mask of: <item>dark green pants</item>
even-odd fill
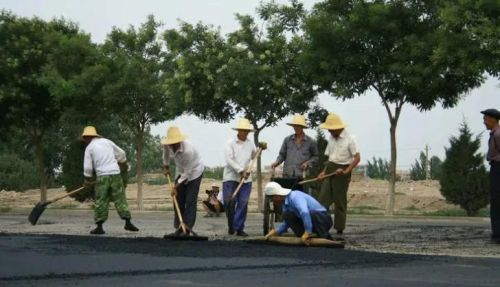
[[[95,201],[94,206],[95,222],[103,222],[107,220],[108,216],[108,209],[110,202],[113,202],[117,211],[119,215],[122,219],[130,219],[130,213],[128,209],[128,205],[125,194],[122,178],[120,174],[116,175],[98,176],[96,181],[95,190]]]
[[[329,209],[332,204],[334,204],[334,228],[338,231],[342,231],[345,229],[347,208],[347,193],[351,177],[351,173],[341,176],[336,176],[327,178],[322,182],[320,191],[318,197],[318,201],[324,206]],[[331,173],[340,168],[345,169],[349,165],[340,165],[332,162],[328,162],[326,168],[326,174]]]

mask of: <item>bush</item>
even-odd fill
[[[463,122],[459,130],[460,133],[458,137],[452,137],[450,140],[450,147],[446,149],[446,158],[442,166],[440,182],[441,186],[441,194],[450,202],[459,205],[466,212],[468,216],[475,216],[481,208],[486,207],[489,199],[488,194],[488,178],[486,169],[484,165],[484,156],[478,152],[480,145],[480,134],[474,138],[467,124]]]
[[[389,167],[390,167],[389,163],[388,161],[381,158],[378,158],[378,159],[374,157],[372,162],[368,161],[367,165],[366,174],[369,178],[375,179],[388,180],[390,175]]]
[[[36,165],[32,162],[27,160],[22,159],[18,156],[16,154],[0,153],[0,190],[12,190],[20,192],[25,190],[39,187],[40,182],[38,176]]]

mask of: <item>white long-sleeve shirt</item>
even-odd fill
[[[112,175],[120,174],[120,169],[118,163],[126,162],[126,155],[124,150],[123,150],[110,140],[103,138],[93,138],[86,148],[84,158],[84,177],[92,177],[94,169],[97,176]]]
[[[176,167],[176,173],[175,177],[181,176],[177,182],[181,183],[185,181],[190,181],[195,179],[202,175],[204,169],[204,165],[202,160],[198,152],[191,143],[187,141],[182,141],[179,149],[175,152],[167,145],[163,145],[163,166],[169,166],[170,157],[174,159]]]
[[[225,158],[226,164],[224,168],[223,177],[223,182],[230,181],[240,181],[241,177],[240,172],[245,171],[256,151],[255,144],[251,140],[247,139],[243,142],[236,137],[227,142],[225,146]],[[252,182],[251,176],[244,182]]]

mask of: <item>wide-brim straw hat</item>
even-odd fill
[[[254,131],[254,127],[253,126],[248,119],[244,118],[240,118],[242,119],[239,119],[236,126],[232,128],[235,130],[244,130],[253,132]]]
[[[83,131],[81,137],[101,137],[97,132],[95,127],[93,126],[86,126]]]
[[[283,196],[287,196],[291,191],[291,189],[283,188],[281,185],[276,182],[270,182],[265,186],[264,190],[265,194],[269,196],[278,195]]]
[[[327,117],[324,123],[323,122],[320,126],[321,129],[333,130],[337,130],[346,128],[347,126],[337,114],[331,113],[327,116]]]
[[[293,117],[291,122],[287,123],[287,125],[294,126],[301,126],[305,128],[308,128],[308,125],[307,127],[305,116],[299,114],[295,114]]]
[[[161,144],[166,145],[170,145],[182,142],[188,138],[187,136],[181,133],[180,129],[176,126],[171,126],[167,131],[166,136],[161,140]]]

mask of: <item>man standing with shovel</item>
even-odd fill
[[[318,176],[318,180],[323,180],[318,198],[319,202],[328,209],[333,202],[334,204],[334,227],[339,235],[343,234],[346,223],[347,201],[347,193],[350,183],[352,170],[360,163],[360,154],[358,145],[354,137],[345,129],[346,125],[337,114],[330,113],[327,117],[325,122],[320,125],[320,128],[328,130],[331,136],[328,141],[328,144],[325,153],[329,158],[324,169]],[[332,177],[324,178],[328,174],[335,174]]]
[[[110,201],[114,202],[115,207],[119,215],[125,222],[124,229],[130,231],[136,231],[140,230],[131,223],[131,217],[126,199],[123,179],[120,174],[120,165],[126,165],[126,155],[124,151],[111,141],[101,137],[93,126],[88,126],[84,128],[82,136],[83,141],[87,144],[84,157],[84,171],[85,181],[84,186],[92,185],[91,181],[94,171],[96,175],[95,190],[95,202],[94,207],[96,228],[89,232],[96,235],[105,233],[102,226],[108,217],[108,210]]]
[[[170,180],[170,172],[169,163],[171,158],[174,158],[176,170],[175,183],[172,189],[172,197],[178,201],[178,210],[187,226],[186,233],[182,227],[180,219],[177,212],[175,213],[174,226],[176,230],[174,233],[166,235],[165,238],[170,237],[176,237],[189,234],[193,227],[196,221],[197,203],[198,195],[202,179],[204,169],[204,165],[198,152],[190,142],[186,141],[187,137],[183,134],[177,126],[171,126],[167,131],[167,136],[160,141],[163,146],[163,172]]]
[[[255,156],[256,150],[255,144],[248,138],[248,134],[254,130],[253,127],[247,119],[243,118],[238,121],[237,126],[233,129],[237,131],[236,137],[231,139],[226,143],[225,150],[225,159],[226,163],[223,174],[223,197],[226,208],[226,213],[228,217],[228,233],[231,235],[235,234],[244,237],[248,236],[244,231],[245,223],[247,212],[248,203],[252,187],[252,181],[249,170],[247,166],[252,162],[252,158]],[[236,204],[233,211],[230,202],[235,202]],[[236,191],[239,193],[233,199],[233,195]],[[238,186],[240,186],[240,189],[237,191]]]

